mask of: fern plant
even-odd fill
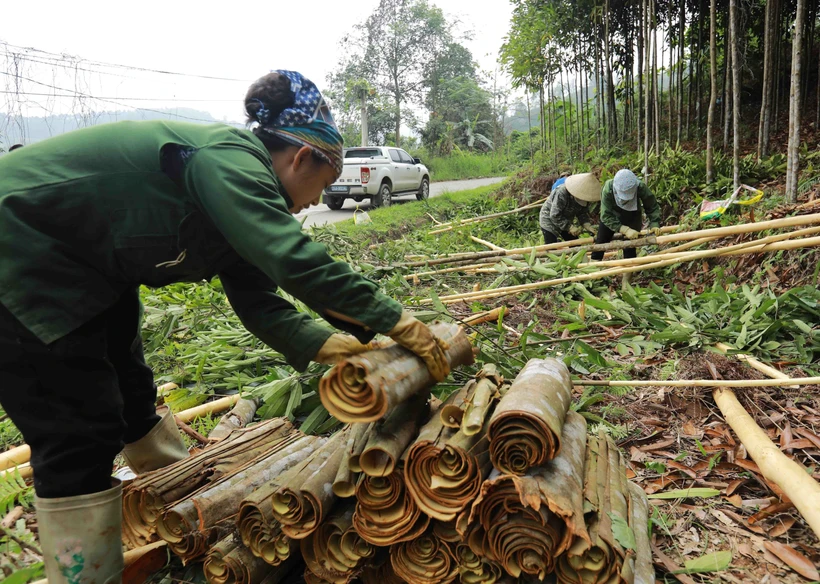
[[[33,504],[34,496],[34,492],[33,487],[27,485],[25,481],[16,469],[12,472],[6,472],[0,476],[0,516],[4,516],[16,505],[20,505],[24,507],[29,507]]]

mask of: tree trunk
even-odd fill
[[[714,121],[714,117],[717,95],[717,89],[716,70],[717,66],[716,33],[716,0],[710,0],[710,31],[709,35],[710,55],[710,99],[706,131],[707,135],[706,166],[707,184],[711,184],[714,179],[714,147],[713,143]]]
[[[652,41],[649,14],[650,0],[644,0],[644,7],[645,45],[645,54],[644,58],[645,64],[644,103],[644,162],[643,175],[646,176],[649,172],[649,154],[651,141],[650,134],[650,122],[651,118],[650,99],[651,78],[650,73],[650,53]]]
[[[801,113],[800,109],[801,85],[801,72],[806,6],[805,0],[797,0],[796,13],[792,45],[792,59],[790,93],[789,128],[789,135],[787,155],[786,188],[786,199],[790,202],[797,201],[799,174],[799,154]]]
[[[732,94],[730,87],[732,76],[732,45],[731,38],[732,29],[727,22],[726,38],[724,55],[725,65],[725,73],[723,93],[724,98],[723,117],[723,150],[726,151],[728,146],[730,126]]]
[[[682,129],[683,90],[683,75],[685,52],[685,0],[680,0],[679,29],[679,56],[678,69],[677,112],[677,147],[680,148]]]
[[[568,125],[567,117],[569,112],[568,110],[566,96],[565,98],[563,67],[559,65],[559,80],[561,91],[561,95],[562,103],[561,107],[563,115],[564,143],[568,150],[570,161],[572,157],[571,150],[571,131],[572,127],[571,123]]]
[[[529,93],[529,89],[527,89],[526,96],[527,113],[528,121],[528,131],[530,150],[530,160],[533,161],[534,159],[533,143],[531,131],[532,130],[531,119],[530,97]]]
[[[702,99],[702,75],[703,69],[702,62],[703,44],[702,40],[703,34],[703,1],[700,0],[698,4],[699,9],[698,20],[697,55],[696,80],[696,94],[695,113],[698,132],[702,131],[703,120],[701,107]]]
[[[759,126],[757,153],[758,160],[768,156],[769,132],[772,98],[773,73],[772,69],[774,52],[774,29],[777,0],[769,0],[766,5],[764,36],[764,60],[762,97]]]
[[[642,138],[642,133],[644,122],[644,73],[643,69],[644,55],[646,0],[642,0],[641,5],[641,11],[638,24],[638,100],[637,139],[637,150],[640,151],[644,146]]]
[[[673,145],[673,121],[674,99],[674,88],[673,84],[674,78],[673,68],[674,48],[674,43],[672,33],[672,26],[673,16],[672,1],[670,0],[668,8],[668,30],[669,58],[668,81],[668,143]]]
[[[540,117],[540,125],[541,143],[540,148],[542,152],[546,152],[546,142],[547,138],[546,129],[546,121],[544,117],[545,111],[544,96],[543,83],[539,88],[539,95]]]
[[[399,148],[401,147],[400,137],[401,115],[401,97],[397,87],[395,97],[396,116],[395,125],[395,139],[396,147]]]
[[[610,48],[610,23],[609,0],[605,0],[605,5],[604,9],[605,21],[604,41],[605,45],[606,75],[607,97],[607,108],[609,117],[608,136],[609,141],[617,139],[618,133],[617,115],[611,63]]]
[[[652,66],[653,88],[654,129],[655,152],[660,155],[661,142],[660,137],[660,122],[661,116],[659,100],[658,61],[658,47],[657,30],[658,26],[657,15],[657,7],[656,0],[650,0],[651,10],[653,37],[653,61]]]
[[[730,0],[730,17],[732,66],[732,83],[733,105],[732,109],[733,127],[733,188],[736,189],[740,187],[740,171],[739,167],[740,147],[740,75],[738,43],[738,19],[737,0]]]
[[[776,134],[778,129],[780,107],[782,99],[781,82],[782,77],[781,66],[782,68],[783,52],[782,45],[784,28],[783,23],[783,17],[785,12],[778,1],[775,36],[777,40],[774,49],[776,54],[773,83],[774,103],[774,114],[770,136]]]

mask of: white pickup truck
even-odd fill
[[[419,201],[429,198],[429,171],[418,158],[414,159],[402,149],[390,147],[356,147],[345,150],[343,171],[339,179],[324,191],[324,202],[330,209],[337,210],[342,208],[345,199],[350,198],[359,203],[366,198],[371,199],[371,204],[376,207],[390,206],[393,196],[403,194],[414,194]]]

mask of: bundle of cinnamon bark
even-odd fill
[[[299,571],[307,583],[431,584],[512,582],[520,578],[541,580],[553,572],[560,582],[654,582],[647,530],[647,504],[642,491],[625,479],[625,465],[615,444],[602,434],[588,438],[585,418],[570,411],[571,381],[565,365],[555,359],[531,360],[510,383],[493,364],[485,364],[467,384],[442,402],[431,394],[434,383],[422,362],[399,346],[388,345],[342,362],[328,372],[319,389],[323,404],[348,424],[329,437],[305,436],[284,419],[270,420],[236,431],[187,460],[138,478],[125,488],[124,540],[133,547],[161,537],[184,562],[201,561],[209,583],[275,584]],[[451,368],[472,363],[472,348],[461,330],[451,325],[434,325],[436,333],[448,342]]]

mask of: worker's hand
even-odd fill
[[[593,236],[597,235],[597,228],[592,224],[588,222],[583,225],[583,230],[593,235]]]
[[[648,230],[650,234],[656,236],[656,237],[661,235],[661,231],[659,226],[657,225],[650,225],[649,230]]]
[[[405,311],[396,325],[386,334],[397,343],[414,353],[423,360],[434,379],[438,382],[443,381],[451,370],[444,351],[449,348],[447,343],[434,336],[428,327],[409,313]]]
[[[314,362],[331,365],[351,356],[356,355],[371,350],[372,346],[361,343],[351,335],[333,333],[327,340],[313,359]]]
[[[619,231],[626,238],[630,240],[636,239],[640,237],[640,232],[625,225],[622,225]]]
[[[574,237],[577,237],[581,232],[581,228],[577,226],[573,226],[569,229],[569,233]]]

